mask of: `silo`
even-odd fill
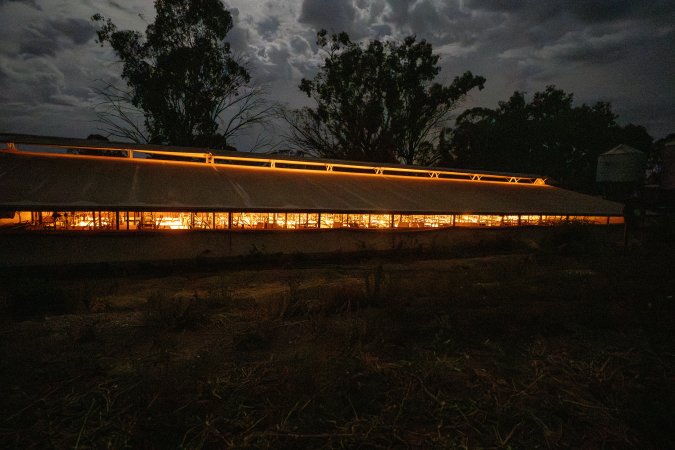
[[[596,181],[599,183],[630,183],[635,184],[643,181],[645,175],[646,155],[642,152],[632,147],[622,144],[602,154],[598,158]]]
[[[597,162],[596,181],[607,198],[618,200],[622,200],[632,193],[644,180],[645,176],[646,160],[646,154],[623,143],[600,155]]]

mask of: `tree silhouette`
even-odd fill
[[[432,53],[432,45],[423,40],[418,42],[412,36],[399,43],[372,41],[365,46],[352,42],[346,32],[330,36],[323,30],[317,34],[317,44],[327,52],[324,62],[314,80],[302,79],[299,89],[316,102],[316,107],[287,112],[285,117],[290,127],[289,139],[291,144],[309,153],[328,158],[386,162],[402,162],[408,164],[428,164],[438,159],[437,148],[451,112],[472,88],[482,89],[485,79],[467,72],[456,78],[447,86],[432,82],[440,72],[438,55]]]
[[[612,112],[610,103],[598,102],[593,105],[573,106],[573,95],[550,85],[543,92],[536,92],[530,102],[526,101],[524,92],[515,91],[508,101],[499,102],[496,109],[472,108],[458,116],[452,139],[452,151],[455,157],[454,165],[465,168],[540,174],[549,176],[563,186],[586,191],[594,191],[597,156],[622,142],[649,153],[652,140],[643,127],[632,125],[622,127],[616,123],[617,116]]]
[[[189,146],[205,146],[213,148],[227,148],[229,139],[248,127],[265,122],[275,109],[262,99],[260,88],[252,87],[249,73],[232,55],[230,47],[224,40],[233,25],[231,15],[219,0],[155,0],[156,18],[147,28],[145,34],[130,30],[118,30],[111,20],[96,14],[92,18],[98,25],[98,42],[102,45],[109,44],[123,64],[121,76],[126,82],[128,90],[105,86],[103,98],[108,107],[102,118],[108,132],[114,136],[154,143]],[[143,127],[135,123],[133,112],[134,108],[143,112]]]
[[[66,151],[71,154],[94,156],[121,157],[126,157],[128,152],[121,150],[97,150],[82,148],[70,148]],[[99,146],[105,146],[105,143],[110,141],[107,137],[99,134],[91,134],[86,137],[87,141],[92,141],[91,145],[96,147]]]
[[[668,135],[654,142],[652,149],[652,153],[649,155],[647,169],[648,176],[647,180],[649,184],[661,184],[664,167],[664,154],[666,151],[666,144],[675,142],[675,133],[669,133]]]

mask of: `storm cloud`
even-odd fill
[[[671,49],[675,46],[675,2],[660,0],[648,2],[605,0],[560,2],[536,0],[297,0],[275,1],[226,0],[236,24],[228,37],[234,51],[246,61],[255,79],[267,85],[271,99],[297,107],[309,101],[297,88],[301,78],[314,76],[325,54],[316,46],[316,32],[322,28],[332,32],[347,31],[354,40],[399,39],[411,34],[431,42],[441,57],[441,81],[447,81],[468,69],[487,78],[486,89],[471,95],[464,106],[496,106],[497,101],[507,99],[515,89],[533,93],[552,84],[575,94],[576,102],[610,101],[622,121],[644,125],[656,139],[675,130],[675,58]],[[89,18],[96,12],[111,18],[119,27],[143,31],[154,15],[152,1],[0,0],[0,131],[83,137],[97,130],[93,108],[98,101],[94,90],[99,82],[119,82],[120,67],[110,49],[95,44],[95,30]],[[237,146],[245,150],[250,140],[243,136]]]

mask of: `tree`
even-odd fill
[[[96,156],[119,157],[126,157],[128,152],[121,150],[95,150],[80,148],[70,148],[66,151],[71,154],[81,155]],[[106,142],[109,142],[109,139],[105,136],[97,134],[91,134],[87,136],[86,140],[92,141],[92,146],[99,146],[104,147]]]
[[[330,36],[323,30],[317,34],[317,44],[328,53],[317,75],[312,80],[302,79],[299,89],[316,102],[316,107],[288,112],[285,117],[290,127],[289,142],[301,150],[323,157],[342,159],[387,162],[402,162],[408,164],[428,164],[437,159],[437,148],[451,112],[472,88],[482,89],[485,79],[468,71],[447,86],[432,82],[440,72],[438,55],[433,54],[431,45],[424,40],[417,42],[415,37],[408,37],[402,43],[371,41],[365,46],[352,42],[346,32]]]
[[[151,143],[218,148],[227,147],[230,139],[238,133],[254,125],[264,123],[275,109],[262,99],[260,88],[252,87],[250,74],[232,55],[229,44],[223,41],[233,25],[231,15],[219,0],[155,0],[156,18],[147,28],[145,34],[130,30],[118,30],[111,20],[96,14],[92,18],[98,25],[98,42],[102,45],[109,44],[123,64],[122,75],[129,90],[117,89],[109,85],[104,90],[104,103],[108,106],[101,118],[110,134],[137,141],[144,140]],[[134,108],[143,112],[143,126],[136,124],[133,115]]]
[[[653,143],[651,155],[650,153],[647,164],[647,182],[650,184],[661,184],[662,180],[662,175],[664,168],[664,154],[666,151],[666,144],[670,143],[675,141],[675,133],[671,133]]]
[[[617,116],[612,112],[610,103],[601,102],[591,105],[573,106],[573,95],[549,85],[543,92],[536,92],[530,102],[526,101],[524,92],[515,91],[508,101],[500,101],[496,109],[482,108],[473,108],[466,111],[457,118],[452,140],[452,151],[455,157],[454,165],[465,168],[539,174],[546,175],[566,187],[588,191],[594,191],[597,158],[600,154],[619,144],[627,144],[646,152],[650,151],[652,139],[643,127],[632,125],[621,126],[616,123]]]

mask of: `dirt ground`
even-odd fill
[[[420,258],[373,258],[336,263],[327,261],[239,267],[177,268],[130,273],[4,275],[2,282],[3,322],[0,347],[0,448],[274,448],[628,448],[655,449],[670,448],[675,437],[672,419],[675,415],[675,251],[673,242],[635,241],[627,249],[618,244],[597,244],[576,235],[529,248]]]

